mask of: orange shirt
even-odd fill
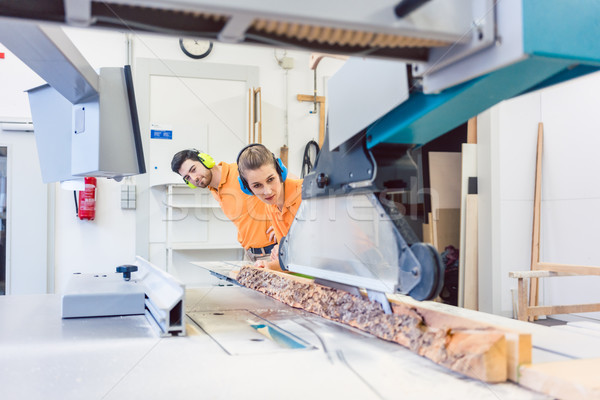
[[[267,246],[273,243],[269,238],[266,232],[271,225],[271,222],[267,213],[267,204],[261,201],[254,196],[250,196],[242,192],[238,180],[238,169],[235,163],[229,164],[222,162],[218,164],[221,168],[221,179],[217,189],[209,187],[214,197],[219,203],[225,215],[236,225],[238,232],[238,240],[243,248],[259,248]]]
[[[289,230],[298,209],[301,203],[302,184],[303,180],[286,179],[284,183],[284,204],[282,209],[280,212],[276,205],[267,205],[267,212],[272,223],[278,242],[280,242],[282,237],[286,236]]]

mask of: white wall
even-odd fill
[[[512,290],[516,289],[516,280],[508,279],[508,271],[529,270],[531,253],[534,183],[538,122],[544,122],[544,137],[542,163],[541,238],[540,261],[565,264],[600,266],[600,253],[597,249],[597,228],[600,224],[600,186],[597,181],[600,171],[600,160],[597,155],[600,144],[600,72],[501,103],[479,116],[478,127],[479,152],[478,157],[480,203],[480,230],[483,234],[480,251],[480,304],[485,311],[503,315],[512,315]],[[600,302],[600,277],[570,277],[542,279],[540,304],[571,304],[583,302]],[[600,313],[585,313],[587,317],[600,318]]]
[[[48,188],[41,183],[41,176],[33,133],[15,132],[7,132],[0,130],[0,146],[8,146],[7,209],[7,265],[6,286],[7,293],[22,294],[46,292],[48,283],[53,284],[46,279],[52,267],[48,262],[47,234],[48,224]],[[0,120],[9,121],[30,119],[29,104],[25,90],[43,84],[42,80],[9,51],[0,44],[0,52],[5,53],[5,58],[0,61]]]
[[[260,71],[259,79],[262,90],[263,115],[263,143],[277,155],[281,146],[287,144],[289,148],[289,168],[292,173],[300,176],[304,147],[310,139],[318,140],[319,115],[309,113],[313,108],[312,103],[302,103],[296,100],[297,94],[313,95],[313,71],[309,69],[309,59],[310,53],[287,50],[286,55],[294,59],[294,68],[287,72],[278,65],[275,57],[281,58],[284,54],[283,50],[263,46],[239,45],[215,43],[210,56],[200,60],[192,60],[182,53],[176,37],[163,37],[151,35],[133,35],[133,50],[134,58],[155,58],[161,60],[187,61],[193,64],[209,63],[254,66],[259,67]],[[318,95],[324,95],[323,81],[334,74],[344,62],[336,59],[327,58],[319,63],[317,70],[317,79]],[[288,117],[287,132],[289,140],[285,141],[286,127],[285,122],[286,106]],[[248,136],[245,131],[242,137]]]
[[[75,215],[73,192],[55,189],[41,183],[37,154],[24,149],[35,149],[34,135],[20,135],[13,153],[15,157],[10,172],[9,181],[16,182],[11,192],[14,215],[12,262],[9,267],[14,289],[11,293],[26,293],[61,292],[69,275],[75,272],[99,272],[110,271],[119,264],[131,262],[136,254],[136,225],[147,226],[148,213],[142,216],[138,210],[120,210],[120,183],[103,179],[98,180],[96,219],[92,221],[79,221]],[[183,61],[194,63],[211,63],[259,66],[263,106],[263,142],[277,154],[284,143],[289,146],[289,168],[292,173],[300,175],[304,146],[311,139],[318,139],[318,115],[309,114],[313,104],[297,102],[296,94],[313,94],[313,71],[308,68],[309,53],[287,51],[287,56],[294,58],[295,67],[286,73],[275,61],[275,49],[264,47],[244,46],[215,43],[213,52],[204,60],[191,60],[181,52],[177,37],[88,29],[63,28],[94,69],[107,66],[120,66],[131,62],[135,79],[137,58]],[[20,90],[44,83],[23,64],[8,74],[0,74],[3,95],[0,99],[0,115],[30,117],[26,96]],[[26,208],[25,199],[30,196],[41,198],[56,208],[42,217],[35,213],[19,212],[19,207]],[[318,95],[324,95],[323,82],[341,66],[342,61],[325,59],[318,67]],[[143,177],[133,177],[130,181],[138,186],[138,193],[148,198],[152,196]],[[1,133],[0,144],[12,142],[11,136]],[[39,254],[39,261],[33,262],[27,258]],[[277,49],[277,57],[284,56],[283,50]],[[45,249],[45,243],[49,243],[53,248]],[[37,229],[39,238],[32,234]],[[148,199],[139,199],[141,205]],[[128,50],[128,37],[132,46]],[[0,51],[10,53],[0,46]],[[45,210],[46,206],[35,209]],[[48,228],[51,232],[44,235]]]

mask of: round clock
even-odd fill
[[[201,59],[209,55],[212,50],[213,46],[213,42],[208,40],[179,38],[179,43],[182,51],[189,57],[195,59]]]

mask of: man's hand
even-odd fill
[[[273,226],[270,226],[267,230],[266,232],[269,237],[270,242],[271,241],[275,241],[276,237],[276,235]]]

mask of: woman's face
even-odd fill
[[[279,175],[273,165],[262,165],[259,169],[251,170],[247,170],[244,175],[252,192],[262,201],[268,204],[274,205],[283,204],[283,184],[280,179]]]

